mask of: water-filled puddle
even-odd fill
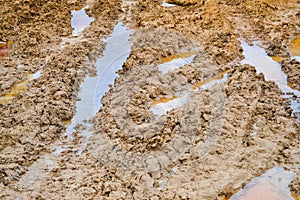
[[[213,78],[205,79],[204,81],[198,82],[197,83],[193,85],[192,89],[195,90],[200,89],[198,88],[203,89],[207,89],[211,88],[214,84],[224,82],[226,81],[228,77],[228,72],[231,70],[227,70],[225,71],[220,73],[212,77]]]
[[[293,198],[289,188],[289,185],[294,178],[295,173],[286,171],[280,167],[275,167],[265,172],[262,176],[255,178],[240,191],[232,196],[229,200],[260,200],[258,199],[265,200],[292,200]]]
[[[72,31],[73,36],[78,36],[84,29],[90,25],[90,23],[94,21],[94,18],[89,17],[84,10],[88,8],[88,6],[85,7],[79,10],[73,10],[72,13],[71,25],[73,29],[73,33]]]
[[[177,96],[174,96],[170,97],[162,97],[158,99],[153,100],[151,106],[152,107],[153,107],[158,104],[161,103],[166,103],[177,98]]]
[[[184,53],[180,53],[176,54],[166,57],[161,58],[161,61],[159,66],[158,67],[159,70],[164,74],[179,68],[187,64],[190,64],[193,60],[195,56],[195,52],[186,52]]]
[[[41,76],[41,72],[39,71],[34,74],[27,74],[26,79],[22,81],[17,83],[10,88],[4,91],[0,97],[0,104],[2,104],[10,102],[19,94],[25,92],[30,86],[32,81],[40,77]]]
[[[163,2],[161,5],[161,6],[166,7],[173,7],[177,5],[174,4]]]
[[[169,111],[180,107],[186,103],[189,95],[192,92],[197,92],[200,90],[204,90],[211,89],[214,85],[218,83],[222,83],[226,81],[228,76],[228,72],[231,70],[227,70],[225,71],[220,73],[212,77],[213,78],[206,79],[203,81],[199,82],[192,86],[192,91],[188,90],[187,90],[185,94],[180,97],[175,96],[169,97],[163,97],[159,99],[155,100],[153,100],[151,106],[150,111],[154,114],[158,116],[158,117],[165,114]]]
[[[291,107],[293,111],[292,115],[294,116],[298,116],[300,112],[300,91],[294,89],[290,87],[287,81],[287,76],[281,69],[281,68],[280,64],[268,56],[264,49],[256,45],[250,46],[246,43],[242,41],[241,45],[243,49],[243,54],[245,58],[241,63],[244,64],[249,64],[255,67],[258,74],[259,73],[263,73],[267,81],[274,81],[278,86],[282,92],[284,98],[288,98],[291,102]]]
[[[280,62],[285,59],[285,57],[275,56],[271,56],[272,60],[274,60],[276,62]]]
[[[13,42],[11,41],[7,41],[9,42],[0,42],[0,59],[3,57],[5,57],[9,55],[13,50]]]
[[[193,61],[196,54],[196,52],[194,51],[188,51],[190,52],[177,53],[173,55],[165,57],[162,57],[159,66],[158,64],[158,69],[163,73],[161,74],[166,74],[169,72],[179,68],[187,64],[189,64]],[[175,96],[169,97],[162,97],[159,99],[153,100],[150,110],[154,114],[158,116],[164,115],[165,114],[169,111],[180,107],[186,102],[188,94],[186,94],[179,97]]]
[[[178,53],[165,57],[161,57],[160,62],[160,64],[171,62],[171,61],[179,59],[183,59],[188,58],[192,56],[196,56],[194,55],[198,52],[194,51],[190,51],[188,52]]]
[[[93,126],[88,121],[95,115],[101,106],[101,102],[100,101],[103,96],[109,89],[109,85],[114,83],[114,81],[117,76],[116,71],[122,68],[123,63],[124,63],[129,55],[130,51],[131,45],[128,40],[131,33],[120,21],[115,27],[112,34],[106,41],[107,43],[106,48],[101,58],[97,60],[96,65],[97,72],[96,76],[90,77],[86,77],[81,85],[80,90],[78,96],[79,101],[76,102],[76,112],[71,121],[63,122],[67,125],[66,134],[72,139],[72,134],[76,129],[76,124],[82,124],[86,126],[86,130],[85,130],[80,133],[88,139],[92,135],[92,131],[89,129]],[[57,147],[56,149],[61,149],[61,147]]]
[[[180,107],[186,103],[188,96],[189,95],[184,95],[184,96],[177,98],[178,97],[167,99],[166,100],[156,104],[152,107],[150,109],[154,115],[157,115],[158,117],[167,113],[167,112]]]

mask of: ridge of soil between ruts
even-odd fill
[[[299,125],[290,117],[291,111],[275,83],[266,81],[261,74],[257,75],[253,67],[246,65],[241,67],[238,63],[242,58],[239,37],[250,43],[260,40],[270,56],[289,56],[288,47],[291,40],[299,34],[300,1],[279,1],[275,3],[265,0],[257,1],[230,1],[220,0],[202,1],[187,6],[161,7],[161,1],[136,1],[135,5],[130,6],[130,15],[124,15],[128,25],[146,34],[148,30],[161,30],[155,37],[167,39],[166,34],[177,33],[179,42],[186,37],[195,42],[187,41],[180,46],[192,47],[203,46],[202,50],[209,60],[206,70],[198,71],[191,65],[178,69],[166,82],[177,79],[178,88],[202,81],[204,76],[210,77],[219,72],[231,69],[228,79],[224,84],[226,99],[224,122],[218,142],[204,158],[198,158],[197,148],[191,147],[173,163],[157,172],[131,172],[119,170],[117,166],[109,166],[86,149],[80,157],[75,151],[67,151],[58,156],[49,154],[48,146],[58,139],[64,128],[63,121],[71,119],[75,111],[76,95],[79,89],[80,82],[86,74],[94,74],[94,62],[103,52],[105,44],[102,40],[110,34],[121,13],[121,1],[96,1],[86,12],[96,19],[83,33],[76,43],[67,44],[64,49],[60,49],[60,42],[71,34],[70,11],[76,7],[84,6],[84,0],[73,3],[66,1],[54,2],[44,1],[34,2],[24,0],[16,2],[4,1],[0,11],[3,19],[0,30],[1,40],[14,42],[14,48],[10,56],[1,58],[0,87],[0,94],[25,77],[27,73],[42,70],[42,76],[34,81],[28,90],[14,98],[12,102],[0,105],[0,182],[1,198],[10,199],[18,197],[48,199],[96,198],[151,199],[220,199],[221,195],[242,187],[254,177],[277,165],[282,166],[289,170],[294,171],[297,175],[291,186],[293,192],[299,195],[300,144]],[[123,148],[132,151],[156,151],[150,147],[155,140],[131,142],[125,135],[134,133],[124,129],[123,133],[119,132],[120,127],[112,125],[118,116],[111,113],[128,112],[134,124],[144,124],[145,120],[153,118],[146,105],[153,99],[161,95],[173,95],[174,91],[165,86],[149,85],[143,81],[134,88],[132,97],[125,93],[128,81],[135,81],[141,70],[146,66],[155,67],[161,57],[177,53],[181,49],[160,47],[156,45],[152,47],[134,44],[130,56],[120,72],[116,84],[102,100],[104,106],[95,117],[96,132],[89,145],[97,144],[97,134],[104,133],[112,139],[124,145]],[[45,163],[39,163],[45,177],[35,180],[36,184],[28,186],[18,183],[30,166],[34,166],[36,160],[48,154],[55,162],[51,168]],[[201,92],[203,100],[198,105],[201,109],[199,133],[195,137],[195,144],[204,140],[212,118],[208,101],[209,91]],[[166,115],[169,120],[158,141],[158,147],[164,146],[178,133],[176,127],[178,110],[174,110]],[[299,90],[299,62],[284,60],[281,67],[287,75],[290,83]],[[150,68],[142,72],[156,77],[159,72]],[[125,104],[119,104],[111,98],[124,96]],[[173,175],[170,171],[176,164],[180,169]],[[162,191],[157,189],[164,180],[168,180]],[[81,140],[79,135],[72,145],[76,147]],[[169,42],[176,47],[176,42],[170,40]],[[17,65],[24,65],[23,69],[18,69]],[[198,56],[195,60],[200,59],[204,57]],[[146,42],[149,37],[141,41]]]

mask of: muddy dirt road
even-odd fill
[[[220,199],[300,199],[300,1],[292,0],[269,1],[265,0],[238,1],[234,0],[151,0],[137,1],[106,0],[14,1],[2,0],[0,8],[1,19],[0,38],[0,199]]]

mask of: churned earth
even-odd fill
[[[269,1],[265,0],[238,1],[234,0],[172,0],[164,2],[159,0],[129,1],[114,0],[74,1],[63,0],[57,1],[12,1],[2,0],[0,10],[1,18],[0,35],[0,199],[224,199],[228,199],[254,178],[277,166],[294,173],[293,182],[287,184],[292,194],[278,194],[277,199],[287,195],[299,200],[300,190],[300,134],[299,115],[300,66],[299,59],[300,1],[292,0]],[[72,121],[78,107],[80,88],[86,77],[99,77],[98,86],[102,87],[101,80],[106,78],[98,75],[96,66],[98,61],[103,55],[115,26],[121,22],[132,32],[129,38],[119,36],[124,40],[128,39],[131,46],[128,56],[117,72],[118,76],[103,96],[95,100],[101,105],[94,116],[75,126],[67,135],[66,130]],[[240,62],[246,57],[242,43],[257,45],[265,51],[270,60],[275,60],[286,77],[287,85],[293,92],[288,99],[276,81],[266,80],[266,75],[257,72],[256,64]],[[74,36],[71,22],[73,11],[84,11],[92,20],[78,36]],[[292,110],[291,102],[298,106],[298,110]],[[96,88],[84,88],[94,92]],[[108,68],[115,63],[112,59]],[[103,75],[109,69],[104,67]]]

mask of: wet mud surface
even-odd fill
[[[0,199],[231,199],[256,199],[270,182],[264,174],[271,173],[275,180],[283,179],[283,183],[276,185],[277,190],[264,193],[265,198],[298,199],[300,194],[300,137],[299,112],[300,68],[297,38],[300,28],[300,1],[272,1],[267,0],[253,1],[216,0],[206,1],[181,0],[159,1],[71,1],[63,0],[58,2],[21,0],[17,1],[3,1],[0,10],[2,19],[0,33]],[[262,64],[268,71],[261,71],[256,63],[244,62],[247,58],[245,43],[264,50],[267,57],[275,63],[280,73],[284,75],[284,83],[290,90],[282,90],[281,79],[268,79],[273,75],[271,65]],[[83,12],[83,18],[78,17],[80,31],[74,31],[74,13]],[[123,52],[117,46],[126,42],[131,46],[129,52]],[[122,31],[118,33],[120,26],[131,30],[129,38]],[[111,79],[111,68],[117,72],[114,82],[105,81]],[[112,52],[111,60],[105,61],[106,52]],[[92,82],[96,82],[85,87],[90,78]],[[75,119],[79,114],[80,122]],[[87,113],[94,113],[86,118]]]
[[[300,62],[294,59],[292,60],[286,60],[282,61],[282,69],[288,76],[288,81],[291,85],[291,87],[296,88],[294,89],[300,90],[300,75],[299,77]]]

